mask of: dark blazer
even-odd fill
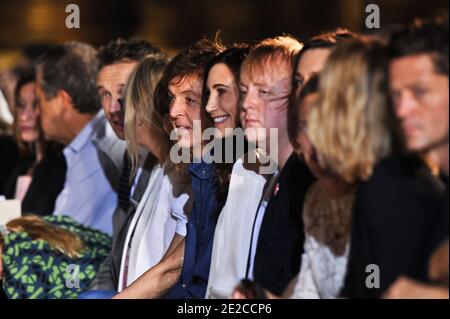
[[[428,260],[435,248],[448,237],[448,211],[443,213],[441,207],[441,198],[444,185],[426,169],[421,161],[397,157],[391,157],[384,160],[376,167],[372,176],[368,181],[360,184],[357,191],[354,206],[353,216],[354,220],[347,274],[342,296],[350,298],[379,298],[399,276],[403,275],[421,281],[427,282]],[[376,282],[376,278],[371,275],[379,274],[379,288],[368,288]],[[378,266],[378,271],[365,268],[372,264]],[[370,274],[368,281],[369,287],[365,283]]]
[[[64,186],[66,171],[66,162],[61,149],[46,154],[42,160],[33,168],[33,179],[22,202],[22,211],[25,215],[29,213],[43,216],[52,214],[54,209],[56,199]],[[34,164],[35,158],[34,154],[20,159],[10,177],[5,188],[5,194],[8,199],[13,199],[15,194],[17,178],[22,175],[27,174],[30,169]]]
[[[263,287],[276,294],[282,294],[284,290],[292,279],[297,275],[300,269],[301,257],[303,252],[304,236],[302,213],[304,198],[309,187],[315,179],[307,167],[305,163],[300,160],[296,154],[292,154],[289,158],[279,176],[278,182],[279,188],[278,192],[270,198],[263,219],[259,235],[254,263],[254,281],[258,283]]]
[[[4,135],[1,135],[0,138],[0,195],[3,195],[5,191],[5,187],[8,179],[13,170],[16,165],[19,156],[17,147],[12,137]]]

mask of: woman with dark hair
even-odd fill
[[[56,143],[45,140],[44,134],[40,127],[39,112],[35,96],[35,76],[34,71],[30,71],[19,78],[15,91],[15,100],[13,132],[20,151],[20,159],[15,168],[11,174],[5,187],[5,196],[9,199],[17,199],[22,201],[22,212],[27,213],[32,213],[38,215],[50,215],[53,211],[56,199],[64,185],[66,169],[66,165],[64,157],[62,153],[62,146]]]
[[[239,117],[240,112],[239,101],[240,97],[238,84],[240,67],[251,48],[249,44],[238,44],[226,50],[212,59],[206,67],[204,79],[202,102],[202,119],[207,125],[215,128],[215,137],[212,146],[221,148],[220,158],[216,157],[214,163],[219,181],[218,197],[220,201],[225,201],[227,196],[229,180],[234,162],[248,151],[249,146],[243,136],[241,141],[237,139],[241,131],[235,129],[242,129]],[[227,150],[233,150],[233,154],[226,154],[226,145],[233,146]],[[245,144],[238,144],[243,141]]]

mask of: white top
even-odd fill
[[[351,229],[351,216],[354,197],[353,192],[338,198],[331,198],[324,190],[317,180],[309,188],[305,198],[303,217],[305,228],[305,239],[300,272],[296,279],[295,288],[290,298],[307,299],[333,299],[339,296],[340,292],[343,287],[346,273],[349,250],[349,241]]]
[[[335,256],[328,247],[316,241],[314,237],[307,235],[305,239],[304,248],[300,273],[296,280],[294,291],[290,298],[293,299],[333,299],[338,296],[343,286],[346,272],[349,248],[348,243],[345,254],[341,256]]]
[[[249,252],[252,229],[255,217],[262,194],[266,179],[262,176],[253,171],[245,169],[241,158],[233,166],[229,187],[229,192],[226,202],[218,220],[216,227],[213,246],[209,280],[206,294],[206,298],[228,298],[239,281],[245,277],[247,263]]]
[[[185,225],[185,221],[175,218],[172,212],[172,205],[176,199],[173,195],[173,188],[168,176],[164,172],[164,168],[157,164],[152,171],[149,183],[134,216],[129,228],[124,247],[122,258],[118,291],[121,291],[128,286],[160,261],[166,252],[175,234],[177,228],[180,229],[180,223]],[[126,276],[126,287],[124,284],[125,274]]]

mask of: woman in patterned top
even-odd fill
[[[0,228],[0,277],[5,295],[11,299],[47,299],[76,298],[82,291],[87,289],[90,282],[95,276],[99,267],[109,252],[111,243],[111,239],[108,235],[96,230],[82,226],[69,217],[65,216],[47,216],[42,218],[35,216],[27,216],[12,220]]]

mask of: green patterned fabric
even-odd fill
[[[79,236],[84,242],[86,246],[80,258],[71,258],[51,247],[44,240],[33,240],[24,232],[9,233],[4,237],[3,256],[3,288],[7,297],[13,299],[47,299],[76,298],[81,292],[86,291],[89,284],[96,275],[98,269],[110,251],[111,245],[111,239],[108,235],[96,230],[83,226],[67,216],[47,216],[42,218],[47,222],[68,230]],[[78,276],[75,275],[78,269]]]

